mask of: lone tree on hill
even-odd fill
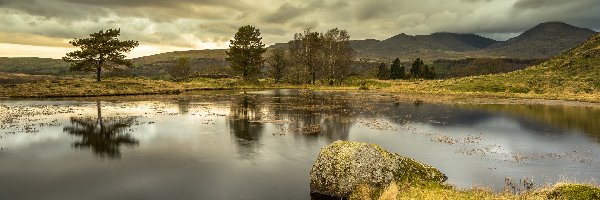
[[[89,38],[78,39],[76,38],[68,43],[76,47],[82,48],[79,50],[67,53],[65,57],[61,58],[66,62],[71,62],[70,70],[85,71],[96,71],[96,80],[100,83],[102,69],[111,70],[117,69],[120,66],[132,67],[131,61],[125,59],[125,55],[121,53],[127,53],[139,45],[138,41],[131,40],[121,41],[117,38],[120,36],[120,29],[109,29],[105,31],[103,30],[90,34]]]
[[[401,63],[399,58],[396,58],[392,63],[390,69],[390,79],[406,79],[405,68]]]
[[[259,72],[265,61],[261,55],[266,52],[265,46],[262,42],[262,37],[260,37],[260,30],[251,25],[247,25],[239,28],[237,33],[235,34],[234,39],[230,40],[229,51],[226,51],[227,56],[226,60],[229,61],[232,68],[241,74],[244,80],[248,80],[252,76]]]

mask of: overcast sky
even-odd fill
[[[240,26],[248,24],[256,26],[261,29],[264,43],[270,44],[289,41],[295,33],[309,26],[321,31],[336,27],[348,30],[353,39],[385,39],[400,33],[414,34],[427,34],[443,31],[447,32],[476,33],[502,41],[542,22],[553,21],[563,21],[576,26],[590,28],[598,31],[600,27],[600,0],[312,0],[296,1],[274,0],[255,1],[245,0],[32,0],[0,0],[0,57],[34,56],[59,58],[70,50],[68,40],[85,37],[90,33],[109,28],[121,28],[123,39],[134,39],[140,41],[140,47],[136,48],[129,57],[135,57],[177,50],[227,48],[229,40]]]

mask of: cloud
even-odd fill
[[[548,21],[562,21],[578,26],[600,30],[600,4],[595,0],[564,1],[560,0],[414,0],[359,0],[355,1],[335,0],[314,0],[302,1],[280,0],[178,0],[46,0],[0,0],[0,43],[46,46],[50,47],[61,46],[59,42],[77,38],[85,37],[90,33],[109,28],[122,28],[122,38],[139,40],[141,44],[167,50],[174,48],[183,48],[226,47],[229,40],[234,34],[238,27],[249,24],[260,28],[264,43],[269,44],[288,41],[298,32],[307,27],[314,27],[318,32],[336,27],[348,30],[353,39],[385,39],[400,33],[415,34],[428,34],[441,31],[467,33],[478,33],[500,39],[517,34],[540,23]]]

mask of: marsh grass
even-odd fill
[[[600,187],[589,184],[567,183],[559,183],[537,189],[526,191],[519,193],[512,193],[507,191],[503,192],[494,192],[487,188],[481,187],[477,187],[466,189],[459,189],[449,185],[427,182],[421,183],[392,183],[388,186],[384,188],[375,188],[367,186],[360,186],[353,192],[349,199],[359,200],[374,199],[382,200],[385,199],[418,199],[427,200],[450,199],[505,200],[520,200],[525,199],[529,200],[558,199],[583,200],[600,199]]]

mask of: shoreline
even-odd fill
[[[42,81],[34,83],[10,84],[0,85],[0,100],[34,99],[83,98],[133,97],[137,96],[168,95],[185,95],[189,92],[200,91],[225,91],[250,90],[290,89],[341,92],[368,93],[389,96],[399,101],[408,101],[426,103],[457,104],[534,104],[600,107],[600,97],[584,98],[580,96],[551,94],[539,94],[472,92],[465,92],[445,90],[432,91],[431,87],[427,86],[420,91],[409,87],[403,87],[409,82],[374,81],[375,84],[390,84],[390,86],[372,85],[372,89],[366,90],[360,90],[357,86],[351,85],[334,86],[322,85],[302,85],[263,83],[255,84],[247,84],[235,82],[239,80],[226,79],[198,80],[186,82],[175,82],[160,80],[151,80],[139,78],[114,78],[95,83],[89,79],[76,79],[57,81]]]

